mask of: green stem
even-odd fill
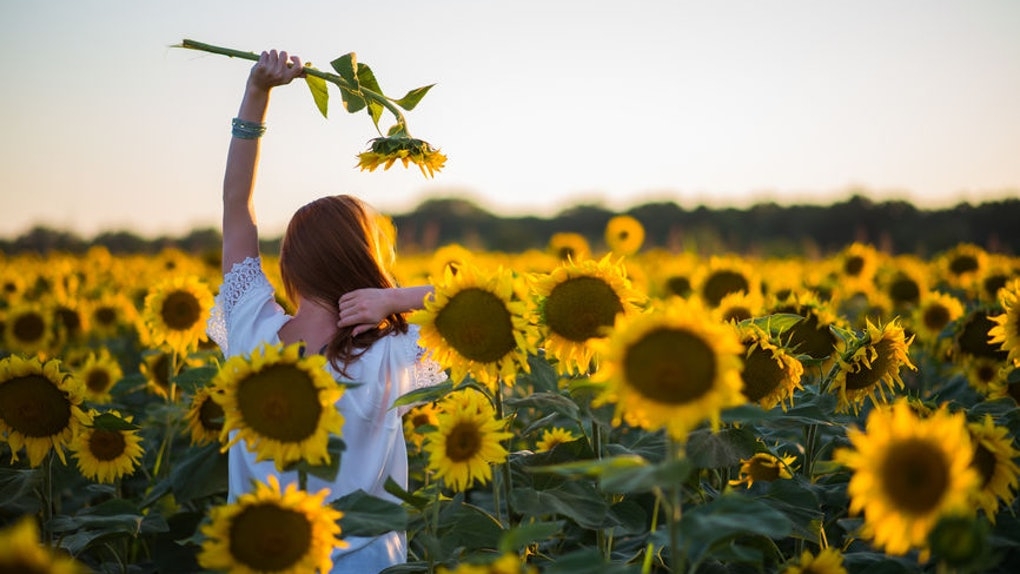
[[[648,542],[643,560],[641,574],[650,574],[654,551],[654,542]],[[652,519],[649,535],[653,535],[657,531],[658,517],[661,501],[661,494],[657,494],[653,508]]]
[[[407,133],[406,124],[402,111],[385,96],[361,85],[353,86],[341,76],[322,71],[310,66],[305,66],[305,74],[328,81],[336,85],[342,90],[355,94],[384,106],[388,110],[396,117],[399,124],[404,127],[404,132]],[[196,50],[254,61],[261,59],[259,54],[221,47],[188,39],[184,39],[177,47]]]
[[[299,489],[307,492],[307,487],[308,475],[307,471],[302,469],[298,469],[298,477]]]
[[[686,569],[684,557],[681,551],[679,537],[679,526],[682,515],[682,484],[677,484],[670,487],[669,492],[670,500],[669,529],[671,572],[676,573],[682,573]],[[682,443],[668,436],[667,441],[667,456],[669,461],[679,461],[684,449]]]
[[[506,505],[507,526],[512,526],[513,516],[510,499],[511,485],[511,472],[509,464],[509,459],[500,465],[501,467],[502,480],[500,482],[500,486],[505,499]],[[497,389],[494,395],[494,400],[497,418],[502,422],[504,419],[504,413],[502,393],[503,383],[497,383]],[[500,488],[494,488],[496,511],[497,518],[501,519],[501,508],[499,492]]]
[[[52,545],[52,538],[48,530],[48,524],[53,516],[52,485],[53,481],[52,476],[52,466],[55,453],[52,449],[44,458],[40,470],[43,482],[41,496],[42,494],[42,523],[41,528],[42,536],[49,545]]]

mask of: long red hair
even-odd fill
[[[378,224],[375,211],[357,198],[346,194],[319,198],[299,208],[290,220],[282,242],[279,258],[282,282],[289,300],[297,304],[298,294],[328,309],[336,311],[339,299],[344,293],[361,288],[390,288],[396,285],[388,271],[393,255],[392,242]],[[327,345],[324,353],[331,363],[343,376],[347,376],[346,367],[376,341],[394,332],[407,333],[407,320],[401,314],[392,314],[384,320],[379,328],[366,331],[356,337],[352,336],[353,327],[340,328]]]

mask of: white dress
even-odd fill
[[[426,358],[424,350],[418,346],[418,327],[410,324],[408,333],[391,335],[379,340],[347,368],[349,379],[344,379],[328,366],[335,379],[359,382],[360,386],[347,388],[337,404],[345,419],[341,436],[347,448],[342,453],[339,473],[335,481],[327,482],[313,476],[307,477],[307,490],[313,494],[326,487],[330,492],[325,500],[330,501],[360,489],[376,497],[400,502],[383,489],[388,477],[407,489],[407,455],[401,416],[407,410],[391,408],[395,399],[414,389],[442,382],[447,377],[436,363]],[[279,344],[278,330],[291,318],[276,301],[274,290],[263,272],[260,258],[247,258],[225,274],[206,330],[227,357],[249,353],[264,343]],[[334,572],[375,573],[391,565],[406,562],[406,532],[396,531],[377,537],[343,537],[349,546],[334,552]],[[231,447],[228,454],[229,482],[228,498],[232,502],[241,494],[250,490],[253,479],[265,482],[270,473],[279,476],[281,487],[298,481],[297,472],[278,473],[272,460],[255,463],[255,453],[249,452],[243,439]]]

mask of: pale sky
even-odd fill
[[[222,173],[230,129],[252,62],[169,47],[185,38],[246,51],[282,48],[327,71],[330,60],[352,51],[373,69],[386,94],[396,97],[424,84],[437,84],[408,118],[412,133],[440,148],[450,160],[433,180],[401,167],[370,173],[355,169],[356,155],[376,133],[367,114],[347,115],[333,85],[329,119],[320,116],[303,81],[273,91],[255,202],[264,235],[279,234],[294,209],[320,195],[351,192],[390,213],[403,213],[429,197],[460,195],[499,215],[550,215],[582,201],[621,210],[650,200],[672,200],[686,208],[748,205],[761,201],[822,204],[845,198],[850,188],[867,188],[875,200],[904,199],[929,208],[1020,195],[1020,2],[1013,0],[762,0],[646,1],[558,0],[385,2],[220,0],[0,0],[0,237],[12,238],[40,224],[89,236],[124,229],[148,237],[219,225]]]

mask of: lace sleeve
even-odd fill
[[[269,284],[262,269],[260,258],[249,257],[233,265],[230,271],[225,274],[215,299],[213,308],[207,326],[207,334],[220,348],[225,356],[228,356],[227,339],[227,327],[233,307],[250,288]]]

